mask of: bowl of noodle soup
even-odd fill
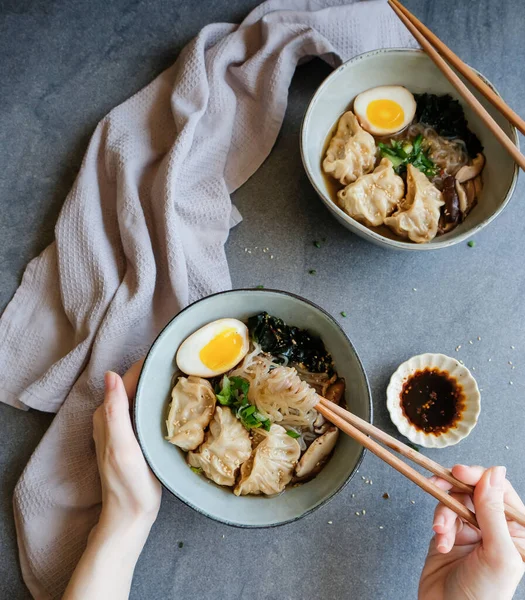
[[[345,227],[357,235],[386,248],[404,250],[431,250],[447,247],[469,239],[498,216],[509,203],[517,181],[518,167],[483,122],[463,100],[455,89],[423,51],[411,49],[381,49],[362,54],[343,64],[327,77],[315,93],[305,114],[301,135],[301,154],[306,173],[320,198],[336,219]],[[324,162],[331,138],[335,137],[341,119],[350,111],[356,112],[355,99],[376,90],[401,87],[417,100],[416,118],[397,134],[380,137],[373,132],[374,160],[362,173],[369,174],[387,159],[388,153],[395,155],[396,148],[388,148],[383,152],[385,145],[409,142],[410,150],[415,139],[423,140],[424,160],[431,157],[434,170],[428,177],[439,196],[436,220],[444,217],[444,179],[448,176],[455,181],[461,168],[473,165],[477,151],[483,163],[479,175],[474,179],[456,184],[460,198],[468,207],[452,226],[440,226],[426,237],[418,237],[398,227],[394,217],[400,214],[404,201],[410,197],[410,185],[403,173],[406,182],[396,205],[391,205],[377,226],[355,208],[357,194],[353,194],[354,204],[343,202],[342,189],[348,184],[349,189],[355,180],[339,181],[335,174],[328,177]],[[472,134],[479,144],[469,155],[470,144],[459,136],[440,134],[420,118],[420,98],[440,99],[447,98],[463,113],[461,117],[468,125],[468,136]],[[465,81],[467,86],[513,142],[519,147],[517,131],[481,94]],[[423,172],[408,165],[409,176]],[[367,123],[358,115],[358,122],[366,129]],[[487,84],[494,88],[487,79],[478,73]]]
[[[345,333],[333,318],[319,307],[294,294],[272,290],[247,289],[222,292],[202,299],[189,306],[172,319],[155,340],[145,360],[138,384],[133,412],[135,431],[145,457],[153,472],[165,488],[195,510],[217,521],[240,527],[271,527],[295,521],[323,505],[341,491],[359,467],[364,451],[360,445],[342,433],[338,436],[332,456],[314,477],[287,486],[281,493],[275,494],[244,491],[232,493],[232,487],[215,483],[189,466],[188,453],[167,441],[166,428],[173,386],[180,374],[177,366],[176,355],[183,342],[205,325],[220,319],[237,319],[245,323],[256,315],[267,313],[320,339],[331,357],[337,376],[345,381],[344,401],[351,411],[370,422],[372,415],[371,397],[367,378],[357,353]],[[273,406],[263,404],[264,414],[272,417],[271,430],[287,428],[294,437],[283,436],[292,444],[304,443],[298,434],[313,428],[310,403],[312,390],[326,391],[326,383],[322,376],[300,372],[301,382],[291,384],[279,372],[279,365],[272,362],[251,340],[249,352],[238,366],[228,373],[232,379],[241,374],[259,394],[267,393],[270,398],[283,386],[303,404],[304,411],[293,409],[288,416],[284,407],[272,415]],[[276,375],[264,385],[257,381],[263,372]],[[217,403],[215,414],[231,410]],[[270,435],[261,428],[253,431],[253,436]],[[306,445],[312,442],[306,434]],[[240,473],[236,479],[239,486]]]

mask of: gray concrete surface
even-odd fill
[[[299,67],[293,82],[286,120],[274,150],[259,172],[233,196],[245,219],[231,234],[227,249],[235,287],[263,284],[300,293],[338,316],[343,309],[349,316],[339,319],[360,352],[373,389],[376,424],[393,433],[385,407],[385,387],[397,364],[416,353],[435,350],[457,356],[474,369],[482,391],[482,415],[473,435],[456,447],[427,453],[444,464],[461,463],[506,464],[517,489],[525,496],[524,438],[525,420],[525,277],[523,259],[525,183],[522,178],[510,206],[500,218],[477,237],[474,249],[463,245],[435,253],[401,254],[376,248],[345,231],[320,204],[302,169],[298,146],[301,119],[310,96],[330,70],[318,61]],[[54,223],[95,125],[109,109],[132,94],[172,62],[183,45],[208,21],[237,21],[257,2],[250,0],[195,2],[180,0],[75,0],[0,0],[0,310],[17,288],[25,264],[52,240]],[[358,478],[327,506],[295,524],[272,530],[243,531],[216,524],[165,494],[160,515],[138,565],[132,589],[132,599],[325,599],[402,600],[416,597],[417,584],[428,541],[434,502],[374,457],[367,454],[360,473],[373,480],[372,487]],[[525,20],[525,4],[519,0],[460,2],[453,0],[407,0],[406,4],[467,61],[489,77],[516,111],[525,114],[524,48],[521,28]],[[13,487],[29,456],[50,423],[52,416],[0,406],[0,597],[15,600],[30,597],[20,578],[12,518],[11,499]],[[324,236],[328,241],[318,250],[311,242]],[[268,246],[275,259],[259,251]],[[525,599],[523,585],[516,596]],[[354,515],[365,507],[366,517]],[[388,490],[390,501],[381,497]]]

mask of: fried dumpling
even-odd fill
[[[240,465],[249,459],[252,449],[250,437],[247,430],[235,416],[229,408],[217,406],[204,442],[197,451],[188,453],[188,463],[193,467],[202,468],[206,476],[219,485],[234,486]]]
[[[280,493],[291,480],[295,466],[299,458],[301,450],[297,440],[288,435],[286,429],[279,425],[273,424],[269,431],[257,430],[254,440],[257,444],[250,457],[241,467],[241,477],[233,492],[237,495],[259,494],[272,495]]]
[[[384,221],[397,207],[405,192],[405,187],[402,178],[395,173],[392,164],[389,159],[384,157],[372,173],[364,175],[338,192],[338,201],[341,208],[350,216],[367,226],[381,226]]]
[[[336,132],[331,140],[323,162],[323,170],[346,186],[355,181],[362,175],[370,172],[374,167],[376,159],[376,145],[373,136],[363,129],[352,111],[346,111],[339,120]]]
[[[185,451],[194,450],[203,442],[205,429],[209,424],[214,412],[216,401],[216,397],[210,382],[194,375],[187,377],[179,377],[178,381],[172,392],[172,398],[166,423],[168,434],[165,438],[170,442]]]
[[[384,223],[398,235],[418,243],[430,242],[436,235],[440,216],[440,209],[444,202],[443,195],[429,180],[424,174],[411,164],[407,165],[407,195],[400,203],[399,208],[393,215],[385,219]]]

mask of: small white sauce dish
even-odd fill
[[[442,354],[433,354],[427,353],[413,357],[401,364],[391,377],[387,390],[387,406],[391,419],[401,434],[417,445],[429,448],[442,448],[456,444],[468,436],[477,423],[481,406],[481,396],[476,381],[468,369],[457,360]],[[401,399],[404,385],[413,374],[426,369],[436,369],[441,372],[446,372],[450,378],[455,380],[462,390],[464,407],[456,424],[442,433],[429,433],[415,427],[413,423],[408,419],[402,406]]]

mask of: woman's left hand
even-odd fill
[[[130,406],[130,399],[134,397],[142,361],[132,366],[122,379],[116,373],[107,372],[105,376],[106,391],[104,402],[95,412],[93,420],[96,451],[102,489],[102,506],[101,523],[111,522],[114,526],[141,523],[149,529],[155,520],[160,506],[161,486],[148,467],[133,431],[129,410]]]

